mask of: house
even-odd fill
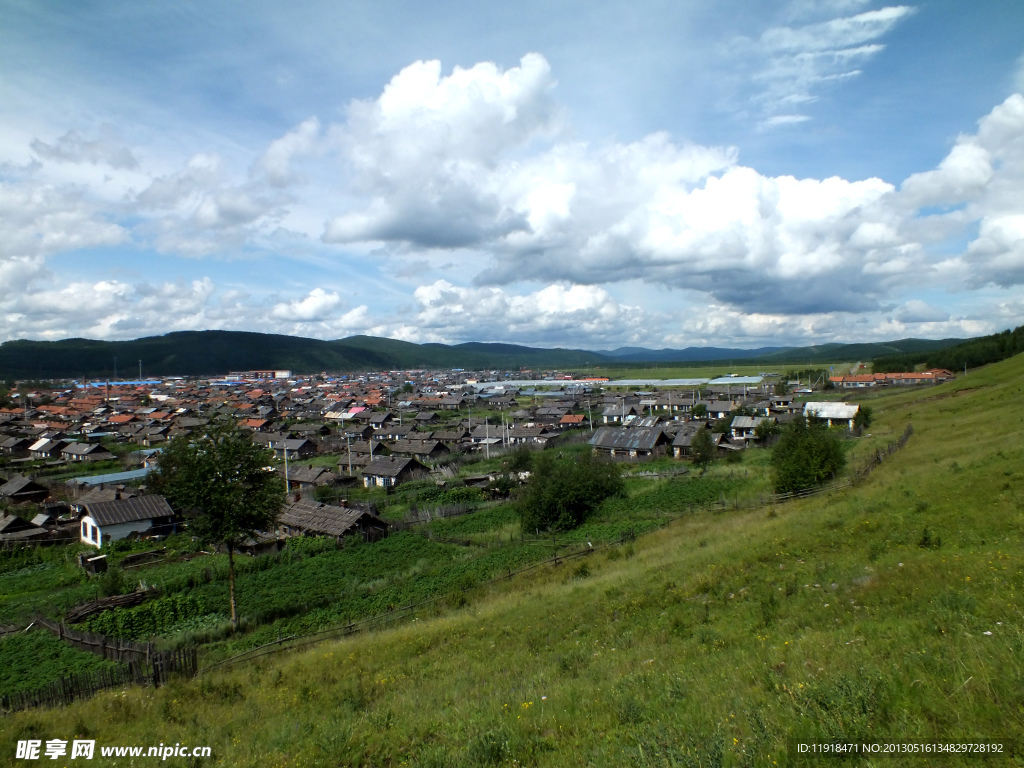
[[[416,424],[431,424],[437,422],[438,418],[436,412],[424,411],[416,414],[415,419]]]
[[[286,438],[286,439],[275,441],[270,446],[274,451],[277,458],[284,458],[286,452],[289,459],[297,458],[303,459],[317,454],[318,451],[316,443],[304,438]]]
[[[364,487],[370,487],[374,486],[388,488],[414,479],[418,479],[429,475],[429,469],[414,458],[398,458],[389,456],[376,458],[363,469]]]
[[[375,433],[373,428],[367,424],[347,424],[341,431],[340,435],[343,439],[360,440],[365,440]]]
[[[432,434],[433,438],[440,440],[449,445],[463,441],[469,437],[469,431],[464,428],[455,428],[455,429],[440,431],[434,431]]]
[[[69,445],[69,441],[61,439],[54,440],[46,438],[42,438],[33,443],[29,448],[31,458],[38,460],[42,460],[60,457],[62,452],[67,445]]]
[[[701,430],[699,429],[689,429],[678,432],[672,443],[673,454],[677,458],[684,458],[689,456],[693,437]],[[719,433],[708,432],[713,446],[721,453],[721,448],[723,444],[723,435]]]
[[[70,443],[61,452],[61,457],[68,461],[83,461],[88,462],[115,459],[114,455],[98,444]]]
[[[0,441],[0,454],[17,458],[28,458],[31,454],[30,447],[33,442],[26,438],[16,436],[12,436]]]
[[[485,423],[484,425],[480,425],[473,429],[470,435],[470,439],[472,443],[482,445],[486,443],[494,444],[494,442],[500,442],[502,429],[501,425],[492,425]]]
[[[735,416],[730,426],[731,435],[734,439],[741,440],[747,440],[754,439],[754,434],[757,428],[761,423],[766,422],[774,423],[778,421],[773,417],[763,417]]]
[[[806,402],[804,406],[804,416],[816,418],[827,421],[829,427],[846,422],[847,427],[852,430],[854,426],[854,421],[860,405],[837,402]]]
[[[376,440],[369,440],[365,441],[353,441],[346,445],[346,450],[343,454],[342,459],[347,459],[347,453],[351,453],[352,457],[359,456],[385,456],[390,455],[391,451],[388,445]]]
[[[613,457],[627,457],[631,459],[650,458],[667,452],[670,440],[660,427],[642,429],[601,427],[595,433],[589,442],[595,454],[603,454]]]
[[[13,504],[30,503],[42,503],[50,494],[50,489],[38,483],[27,477],[21,476],[15,476],[0,486],[0,500],[5,500]]]
[[[11,542],[17,542],[42,538],[48,536],[49,532],[44,528],[32,522],[17,516],[0,513],[0,544]]]
[[[712,419],[720,419],[729,416],[735,406],[730,400],[709,400],[700,402],[705,406],[707,413],[707,418]]]
[[[604,408],[602,412],[603,423],[626,423],[633,417],[638,416],[638,411],[635,406],[622,404],[624,405],[609,405]]]
[[[585,422],[585,415],[574,415],[566,414],[558,422],[562,428],[568,428],[580,426]]]
[[[395,416],[390,412],[385,411],[380,413],[373,413],[368,421],[370,425],[376,432],[392,424],[395,420]]]
[[[421,460],[435,460],[450,453],[450,449],[439,440],[398,440],[391,444],[391,455],[402,456],[411,456]]]
[[[516,426],[508,430],[507,437],[509,444],[514,445],[526,443],[533,443],[539,445],[544,445],[558,434],[552,431],[545,426]]]
[[[395,423],[391,423],[380,428],[374,433],[374,437],[379,440],[398,440],[408,438],[412,436],[416,433],[416,429],[415,425],[403,425]]]
[[[301,466],[289,467],[288,476],[288,488],[301,490],[314,488],[319,486],[334,485],[338,479],[338,475],[327,467]],[[279,471],[283,478],[285,468],[281,467]]]
[[[387,536],[388,524],[374,514],[369,508],[326,505],[312,500],[302,499],[284,507],[279,518],[278,535],[285,538],[297,536],[328,536],[340,541],[346,536],[355,535],[362,535],[365,540],[373,541]]]
[[[154,532],[173,524],[174,513],[164,497],[157,494],[132,498],[119,498],[109,501],[79,503],[75,507],[81,510],[80,527],[82,542],[100,547],[105,543],[122,539],[133,533]]]

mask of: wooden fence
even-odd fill
[[[74,606],[65,613],[65,621],[69,623],[76,623],[96,614],[116,608],[131,607],[138,605],[147,600],[158,596],[158,591],[150,589],[143,591],[136,591],[129,593],[102,598]]]
[[[139,661],[140,659],[147,662],[155,657],[155,649],[152,643],[139,643],[121,638],[116,638],[68,629],[63,623],[58,623],[37,615],[29,626],[37,625],[49,631],[63,641],[73,647],[99,655],[108,660],[120,662]]]
[[[0,712],[12,712],[35,707],[67,705],[76,700],[87,698],[102,690],[130,685],[145,685],[162,686],[174,673],[194,677],[198,670],[198,656],[195,648],[154,653],[150,659],[133,659],[123,666],[73,674],[61,678],[33,691],[7,694],[0,697]]]

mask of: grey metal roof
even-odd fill
[[[731,429],[754,429],[767,417],[735,416],[731,424]]]
[[[101,502],[91,502],[83,505],[86,514],[94,519],[99,526],[119,524],[149,519],[168,517],[173,516],[173,511],[163,496],[155,495],[150,495],[132,498]]]
[[[678,447],[690,447],[692,444],[692,440],[699,430],[692,430],[694,431],[681,432],[674,438],[672,445]],[[710,433],[712,444],[716,447],[721,443],[723,436],[721,433]]]
[[[425,470],[428,469],[413,458],[399,458],[388,456],[390,457],[375,458],[363,471],[363,476],[370,475],[388,477],[397,477],[407,469],[421,469]]]
[[[45,486],[40,485],[30,478],[25,476],[15,476],[0,486],[0,496],[12,496],[28,488],[31,492],[31,487],[34,486],[36,490],[46,490]]]
[[[36,530],[38,526],[29,521],[15,515],[10,515],[4,514],[0,516],[0,533],[5,533],[10,534],[18,531],[29,530]]]
[[[99,485],[107,483],[118,483],[145,478],[152,468],[152,466],[140,469],[127,471],[123,472],[81,477],[74,478],[74,482],[86,485]]]
[[[603,427],[597,430],[589,442],[592,446],[609,450],[651,450],[659,444],[668,443],[668,438],[660,427],[641,429]]]

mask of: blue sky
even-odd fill
[[[851,0],[769,2],[355,3],[0,2],[0,338],[129,338],[183,329],[226,328],[331,338],[363,333],[420,341],[497,341],[585,347],[791,344],[976,335],[1019,325],[1024,314],[1024,5],[1016,1],[891,3]]]

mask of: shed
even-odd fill
[[[329,536],[341,541],[345,536],[360,534],[366,540],[377,540],[387,535],[388,524],[374,514],[369,508],[332,506],[311,500],[304,499],[285,507],[280,515],[278,532],[283,538],[303,535],[312,536]]]

